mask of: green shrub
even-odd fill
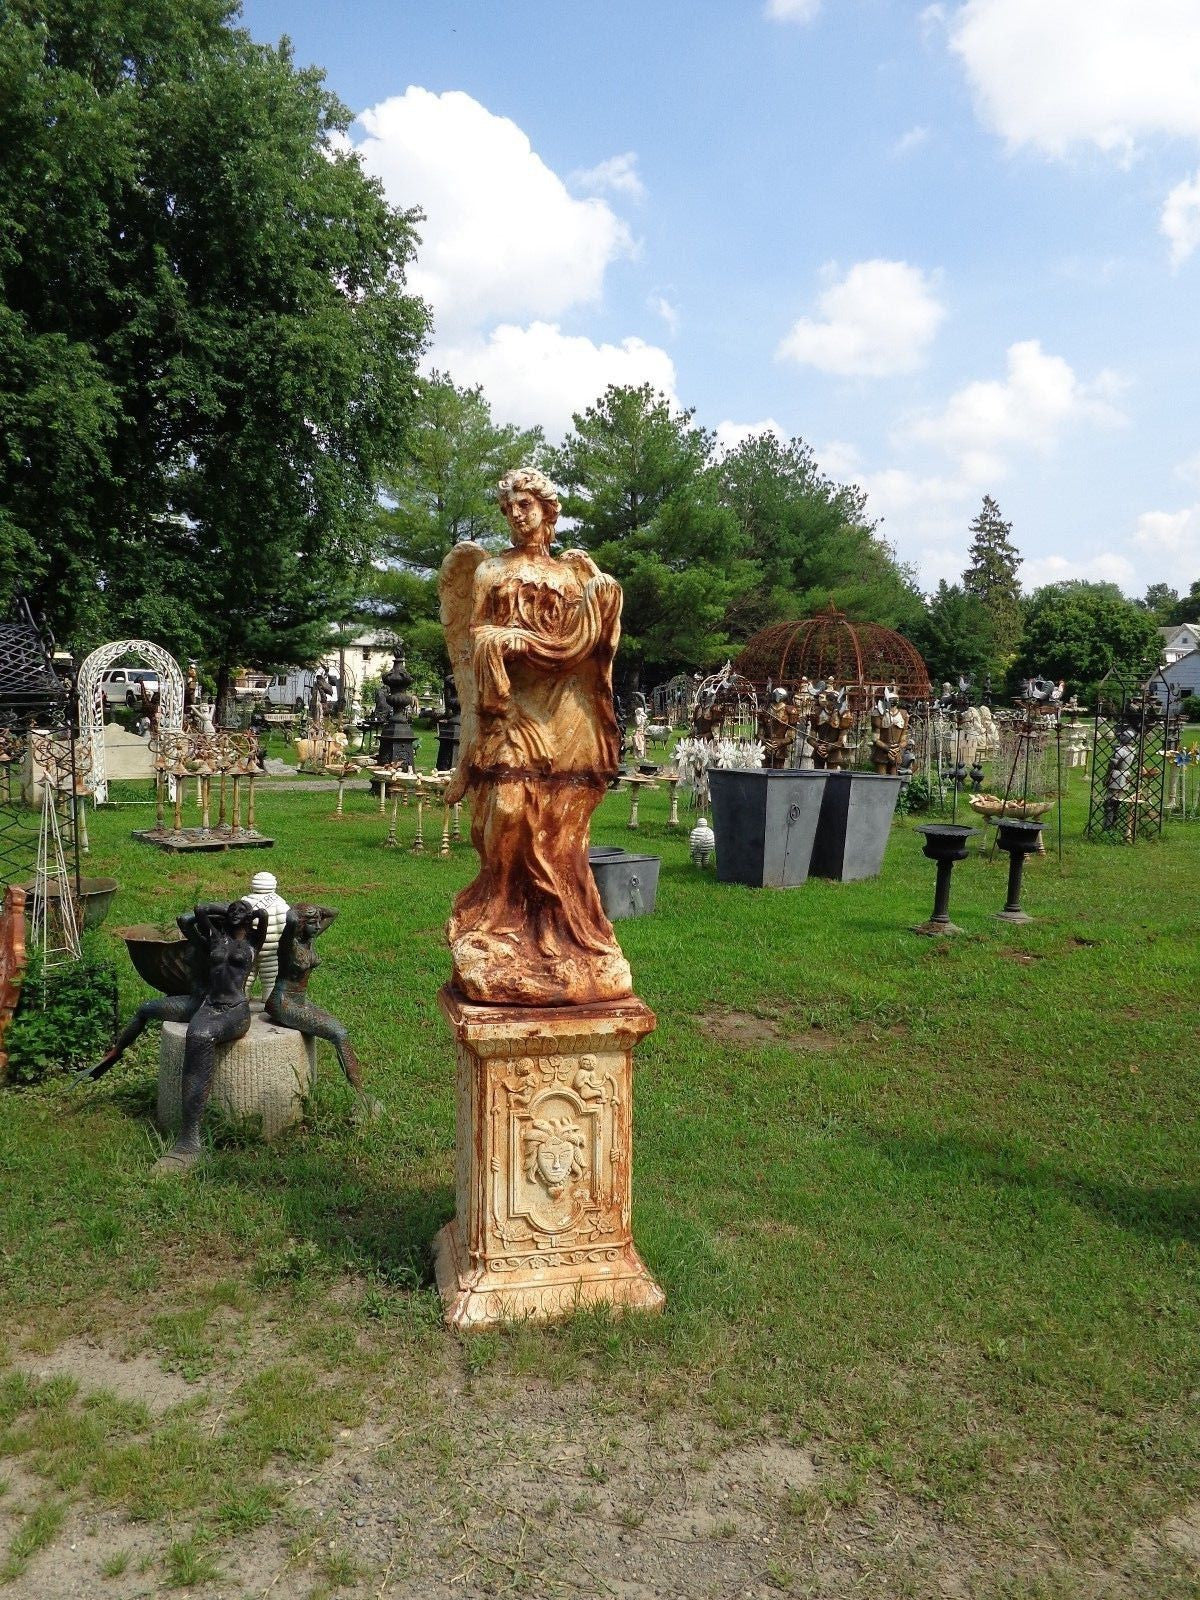
[[[87,955],[43,972],[40,954],[35,954],[28,963],[18,1008],[3,1040],[8,1054],[7,1083],[17,1085],[31,1085],[56,1072],[92,1063],[112,1043],[117,1013],[117,973],[113,963]]]
[[[1180,703],[1179,710],[1184,722],[1189,723],[1200,722],[1200,694],[1189,694],[1183,698]]]
[[[896,811],[897,815],[922,814],[929,810],[933,800],[933,796],[928,778],[922,773],[914,773],[900,791],[897,802]]]

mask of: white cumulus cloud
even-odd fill
[[[985,484],[1004,475],[1011,452],[1023,448],[1047,454],[1055,448],[1064,429],[1081,421],[1116,426],[1125,420],[1114,403],[1122,385],[1113,373],[1104,372],[1091,382],[1082,382],[1063,358],[1044,352],[1036,339],[1014,343],[1007,350],[1007,372],[1005,378],[973,381],[953,393],[942,410],[913,416],[896,431],[901,443],[923,443],[937,446],[956,461],[959,477],[971,484]]]
[[[1144,513],[1138,518],[1132,540],[1140,553],[1141,564],[1149,565],[1155,575],[1151,581],[1167,580],[1185,591],[1200,571],[1200,505],[1193,505],[1173,512],[1154,511]]]
[[[805,23],[810,21],[818,14],[821,0],[766,0],[764,15],[771,21]]]
[[[561,178],[534,151],[528,137],[512,120],[494,115],[472,97],[456,90],[440,94],[410,86],[403,95],[391,97],[361,114],[365,137],[356,145],[367,171],[380,179],[392,204],[418,207],[426,213],[418,259],[408,276],[411,287],[428,298],[435,311],[439,332],[459,331],[498,318],[526,317],[550,318],[599,299],[609,264],[633,251],[629,230],[603,198],[573,198]]]
[[[536,320],[528,328],[504,322],[487,336],[473,336],[460,343],[438,347],[435,364],[450,371],[458,383],[481,384],[498,420],[524,426],[543,425],[551,438],[558,438],[570,428],[572,415],[595,401],[608,384],[635,385],[647,382],[666,394],[673,407],[678,407],[675,366],[667,351],[632,336],[618,343],[597,343],[584,336],[564,334],[557,324]]]
[[[875,259],[856,263],[841,280],[833,282],[817,299],[818,317],[800,317],[778,347],[777,358],[809,365],[832,375],[881,377],[910,372],[919,368],[946,312],[934,294],[930,276],[905,262]]]
[[[774,418],[768,417],[759,422],[751,423],[740,423],[730,420],[724,420],[718,424],[715,430],[717,452],[723,455],[735,450],[747,439],[764,433],[772,433],[783,443],[787,443],[787,437],[784,431]]]
[[[572,174],[572,181],[577,187],[593,192],[619,194],[641,202],[646,196],[645,186],[637,170],[637,154],[631,151],[610,158],[590,168],[577,171]]]
[[[1052,554],[1024,559],[1021,577],[1023,587],[1027,593],[1049,584],[1072,580],[1115,583],[1126,592],[1133,592],[1138,587],[1138,572],[1133,562],[1116,552],[1102,552],[1082,560]]]
[[[968,0],[949,19],[950,46],[964,63],[980,118],[1012,146],[1030,144],[1053,156],[1064,156],[1074,144],[1089,144],[1127,159],[1139,139],[1156,133],[1200,139],[1200,21],[1195,0]]]
[[[1170,242],[1172,266],[1178,267],[1192,254],[1200,243],[1200,171],[1192,179],[1183,181],[1170,191],[1164,204],[1159,228]]]
[[[1200,141],[1200,8],[1195,0],[969,0],[947,18],[941,6],[922,14],[947,26],[950,46],[963,63],[979,118],[1013,149],[1026,146],[1060,159],[1079,147],[1092,147],[1127,165],[1150,138]],[[1200,175],[1170,192],[1159,223],[1171,246],[1172,264],[1177,267],[1200,244]]]

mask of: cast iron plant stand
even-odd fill
[[[962,825],[950,824],[929,824],[915,829],[926,838],[922,853],[937,864],[937,872],[933,913],[928,921],[914,928],[914,932],[928,936],[943,936],[957,934],[963,931],[950,920],[948,911],[951,875],[954,863],[967,858],[967,840],[978,834],[979,830]]]
[[[1026,923],[1033,920],[1019,905],[1023,870],[1027,855],[1038,849],[1040,837],[1044,824],[1039,821],[1027,821],[1000,817],[997,824],[997,847],[1009,853],[1009,867],[1007,899],[1004,909],[995,914],[998,919],[1014,923]]]

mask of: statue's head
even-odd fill
[[[250,928],[257,914],[257,908],[243,898],[229,905],[226,915],[226,925],[230,933],[236,936],[244,935]]]
[[[323,916],[323,907],[310,903],[296,903],[292,908],[301,932],[310,938],[314,937],[322,931]]]
[[[560,503],[552,483],[542,472],[532,467],[523,467],[507,473],[498,483],[498,502],[510,526],[514,545],[520,548],[549,548],[560,512]]]

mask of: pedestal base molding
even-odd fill
[[[593,1303],[645,1310],[660,1310],[666,1299],[634,1248],[631,1231],[632,1054],[637,1041],[654,1029],[654,1014],[637,999],[547,1009],[474,1004],[447,986],[438,998],[456,1037],[457,1215],[434,1240],[437,1282],[449,1326],[460,1329],[513,1320],[551,1320]]]

